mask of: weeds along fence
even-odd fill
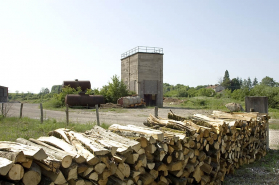
[[[1,106],[1,116],[3,117],[12,116],[17,117],[18,114],[20,119],[21,118],[23,117],[23,113],[24,105],[23,103],[3,103],[2,101]],[[39,116],[35,118],[39,118],[42,124],[47,118],[46,117],[46,111],[44,111],[42,103],[39,104],[39,110],[37,114]],[[67,104],[65,108],[65,113],[66,123],[68,126],[69,122],[69,107]],[[99,116],[98,105],[95,106],[96,112],[96,121],[98,126],[100,126],[100,120]],[[16,105],[20,104],[20,106],[16,106]],[[19,112],[19,113],[17,112],[18,110]]]

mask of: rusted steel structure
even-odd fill
[[[0,102],[8,102],[8,87],[0,86]]]
[[[65,103],[69,105],[70,107],[73,106],[79,106],[90,107],[94,107],[96,105],[100,106],[100,104],[104,104],[105,102],[105,100],[103,96],[101,95],[91,95],[83,94],[85,95],[75,94],[70,94],[65,97]]]
[[[85,94],[87,90],[87,89],[91,89],[91,85],[90,81],[78,81],[77,79],[74,81],[64,81],[63,83],[63,87],[69,86],[72,88],[76,89],[79,87],[80,87],[82,91],[78,94],[70,94],[66,95],[65,100],[65,104],[69,104],[67,105],[71,107],[75,106],[92,107],[93,107],[96,105],[100,106],[100,104],[104,104],[105,102],[105,100],[103,96],[101,95],[91,95]]]
[[[77,79],[74,81],[63,81],[63,87],[70,86],[71,88],[78,89],[76,88],[80,87],[82,91],[86,92],[87,89],[91,89],[91,85],[90,81],[78,81]]]

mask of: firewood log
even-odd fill
[[[60,128],[61,129],[57,129],[48,133],[49,136],[54,136],[58,138],[60,138],[67,142],[67,143],[71,144],[71,142],[67,136],[66,133],[70,131],[70,129]]]
[[[118,166],[118,170],[122,172],[124,176],[125,178],[126,176],[126,178],[130,176],[130,166],[124,163],[120,163]]]
[[[95,171],[99,174],[100,174],[105,170],[106,166],[106,164],[102,163],[98,163],[94,168]]]
[[[44,150],[40,147],[28,146],[24,144],[14,142],[6,141],[0,141],[0,149],[3,150],[3,149],[7,150],[14,152],[24,152],[24,155],[30,158],[33,158],[37,160],[42,160],[47,158],[47,155]]]
[[[17,181],[22,179],[24,174],[24,168],[19,164],[12,164],[12,166],[6,176],[9,179],[15,181]]]
[[[25,185],[35,185],[39,184],[39,183],[41,180],[41,170],[39,166],[35,163],[32,163],[32,166],[24,173],[22,181]]]
[[[126,183],[119,179],[113,176],[110,176],[108,179],[108,185],[126,185]]]
[[[30,159],[26,158],[26,157],[23,152],[23,151],[14,152],[10,151],[0,151],[0,157],[5,158],[13,162],[14,163],[21,163],[26,162]]]
[[[29,159],[25,162],[20,163],[23,167],[29,169],[33,163],[33,159]]]
[[[9,172],[13,165],[13,162],[5,158],[1,157],[0,158],[0,175],[4,176],[7,175],[8,171]]]
[[[141,182],[142,180],[143,185],[147,185],[152,183],[154,181],[154,177],[150,174],[148,173],[144,173],[146,174],[141,174],[140,177]]]
[[[67,181],[69,185],[85,185],[85,180],[83,179],[72,179]]]
[[[43,175],[49,178],[56,184],[62,184],[67,182],[64,176],[61,171],[54,172],[48,171],[44,170],[46,169],[41,168],[41,171]]]
[[[97,133],[102,136],[108,139],[115,141],[119,143],[121,143],[128,147],[132,148],[135,152],[138,152],[140,149],[141,148],[140,143],[134,140],[129,139],[118,135],[114,133],[104,129],[98,126],[94,126],[94,128],[90,131],[94,131],[92,132]]]
[[[70,167],[66,168],[60,168],[62,173],[63,173],[64,176],[67,181],[71,180],[72,179],[76,180],[78,178],[78,174],[77,171],[78,165],[76,163],[72,163]]]
[[[145,128],[132,125],[123,126],[116,124],[114,124],[109,127],[109,130],[116,131],[123,131],[134,132],[136,133],[145,135],[148,139],[149,140],[153,138],[159,141],[163,141],[164,137],[163,133],[160,131],[159,131],[152,129]]]
[[[59,160],[61,160],[61,164],[64,168],[68,168],[71,165],[72,161],[72,156],[69,155],[69,154],[62,151],[60,150],[59,152],[59,149],[55,150],[49,148],[38,144],[36,144],[30,141],[26,140],[22,138],[18,138],[16,141],[27,145],[31,147],[39,147],[44,149],[45,152],[46,150],[47,155],[53,156],[53,158],[55,158]],[[35,140],[31,138],[31,140],[35,141]]]
[[[82,156],[86,159],[86,162],[90,165],[95,165],[100,162],[99,158],[86,149],[81,143],[80,141],[75,138],[72,134],[68,133],[67,134],[68,136],[71,142],[71,143],[75,148],[78,154]]]
[[[57,138],[53,136],[49,136],[51,137],[41,137],[36,140],[38,140],[56,147],[57,148],[66,152],[72,155],[77,163],[82,163],[86,161],[84,157],[81,155],[79,155],[74,146],[69,144],[63,140]]]
[[[71,131],[68,133],[70,134],[78,140],[84,145],[88,148],[87,149],[91,151],[95,155],[105,155],[109,153],[110,151],[107,149],[106,149],[101,145],[94,142],[91,142],[93,141],[85,136],[85,135]]]

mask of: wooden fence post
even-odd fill
[[[43,123],[43,108],[42,103],[40,103],[41,117],[40,121],[41,119],[41,123]]]
[[[3,118],[4,116],[4,103],[2,103],[1,107],[1,111]]]
[[[99,115],[98,108],[98,104],[95,105],[96,111],[96,115],[97,121],[97,125],[100,126]]]
[[[68,104],[66,104],[66,121],[68,127],[69,121],[69,117]]]
[[[158,117],[158,106],[155,106],[154,113],[154,115],[157,119]]]
[[[23,105],[23,103],[21,103],[20,110],[20,118],[22,118]]]

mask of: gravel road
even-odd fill
[[[126,125],[131,124],[141,126],[144,120],[145,122],[149,114],[154,114],[154,109],[144,108],[146,109],[138,108],[134,108],[132,109],[114,109],[117,111],[111,111],[111,109],[99,109],[100,121],[108,124],[114,124],[114,123]],[[84,124],[85,123],[91,123],[96,121],[96,116],[95,109],[70,109],[69,116],[70,121],[72,122]],[[195,113],[208,114],[211,112],[207,110],[184,109],[182,108],[165,107],[159,109],[158,114],[159,117],[166,118],[168,113],[170,109],[175,113],[180,115],[189,116],[195,114]],[[40,119],[40,113],[39,104],[29,104],[25,103],[23,109],[23,116],[32,118],[36,119]],[[66,115],[64,111],[43,110],[44,119],[55,119],[58,121],[66,121],[65,115]],[[279,143],[279,130],[270,130],[270,149],[278,149]],[[8,116],[19,116],[20,107],[20,103],[13,103],[8,113]]]
[[[119,109],[113,109],[117,111],[111,111],[111,109],[104,109],[100,108],[99,111],[100,121],[110,125],[115,123],[125,125],[130,124],[141,126],[144,120],[145,122],[149,114],[154,114],[154,109],[144,108]],[[69,118],[71,122],[79,123],[83,124],[84,123],[92,122],[96,121],[96,114],[95,109],[70,109],[69,114]],[[177,108],[171,108],[165,107],[159,109],[158,114],[159,117],[166,117],[170,109],[174,112],[180,115],[187,115],[185,116],[191,115],[195,113],[206,113],[209,111],[200,110],[196,110]],[[23,117],[28,117],[36,119],[40,119],[40,113],[39,104],[29,104],[25,103],[23,107]],[[66,115],[64,111],[43,110],[44,119],[55,119],[58,121],[66,121]],[[13,103],[9,111],[8,116],[19,116],[20,107],[20,103]]]

